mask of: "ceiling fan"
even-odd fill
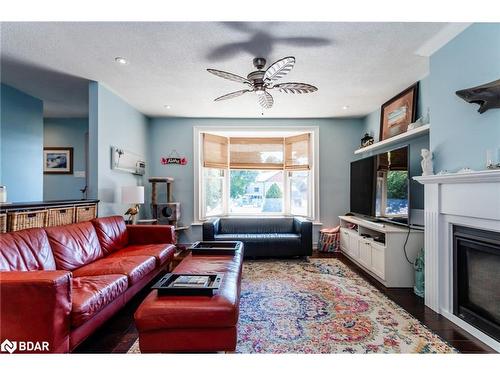
[[[253,64],[257,70],[248,74],[247,78],[231,73],[214,69],[207,69],[207,71],[219,77],[245,84],[250,88],[229,93],[214,99],[214,101],[218,101],[230,99],[237,97],[249,92],[255,92],[258,98],[258,102],[262,107],[267,109],[272,107],[274,103],[274,99],[268,91],[276,89],[284,93],[298,94],[309,93],[317,91],[317,87],[304,83],[291,82],[275,84],[275,81],[285,76],[293,67],[295,63],[295,58],[291,56],[276,61],[265,70],[263,69],[267,61],[263,58],[257,58],[253,59]]]

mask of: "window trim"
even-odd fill
[[[309,170],[311,175],[310,180],[313,184],[313,188],[311,192],[311,216],[307,217],[315,222],[320,222],[320,203],[319,180],[319,126],[285,126],[269,125],[265,126],[259,125],[238,126],[230,125],[228,126],[193,126],[193,197],[194,217],[195,222],[202,222],[210,218],[204,216],[204,211],[202,197],[203,189],[200,184],[202,180],[203,166],[202,154],[203,142],[203,134],[205,132],[214,134],[228,132],[251,132],[268,133],[272,134],[278,132],[299,132],[310,133],[311,139],[311,158],[313,165]],[[285,175],[285,198],[288,199],[288,179]],[[270,216],[283,217],[283,214],[270,214]],[[229,173],[225,173],[225,177],[226,185]],[[229,216],[241,216],[243,215],[230,214]],[[285,170],[284,173],[292,172],[293,170],[289,171]],[[222,204],[227,205],[227,201]],[[225,212],[227,212],[227,207],[225,207]],[[226,190],[229,187],[225,186]]]

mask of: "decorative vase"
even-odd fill
[[[425,281],[424,272],[425,268],[424,253],[424,249],[421,249],[418,254],[414,264],[415,274],[415,278],[414,293],[418,296],[423,298],[425,293]]]

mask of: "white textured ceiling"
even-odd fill
[[[363,116],[379,107],[385,101],[428,73],[428,57],[418,56],[414,53],[448,24],[442,23],[305,23],[284,22],[262,23],[173,22],[87,23],[1,23],[1,81],[45,100],[45,116],[78,116],[86,114],[88,105],[87,80],[102,82],[140,111],[149,116],[208,117],[262,117],[262,111],[252,93],[228,101],[212,102],[215,97],[241,89],[244,85],[218,78],[206,72],[206,68],[215,68],[245,76],[253,70],[252,59],[258,56],[266,58],[269,63],[286,56],[296,56],[295,68],[282,81],[303,82],[315,85],[320,89],[313,94],[295,95],[273,92],[275,103],[272,109],[264,111],[264,117],[344,117]],[[129,64],[123,66],[113,62],[116,56],[127,57]]]

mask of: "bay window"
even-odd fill
[[[213,216],[242,215],[246,216],[257,215],[295,215],[314,218],[314,200],[315,192],[313,174],[312,140],[311,132],[299,134],[288,131],[280,135],[278,131],[272,132],[272,136],[264,136],[267,132],[262,132],[263,136],[247,136],[249,132],[228,132],[220,131],[215,134],[208,132],[200,132],[199,159],[199,186],[194,189],[198,192],[199,216],[201,220]]]

